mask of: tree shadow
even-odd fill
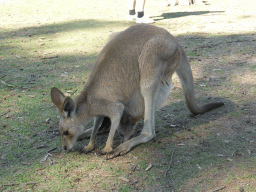
[[[65,22],[55,23],[42,25],[38,26],[26,27],[19,29],[11,30],[7,30],[3,32],[0,32],[0,38],[4,39],[8,38],[27,37],[39,36],[41,35],[58,33],[63,32],[67,32],[75,30],[83,29],[90,30],[88,29],[94,30],[106,27],[106,26],[111,27],[111,26],[120,25],[120,22],[114,21],[96,20],[91,19],[87,20],[77,20]]]
[[[213,13],[215,14],[217,13],[221,13],[225,11],[196,11],[194,12],[174,12],[162,13],[162,14],[158,16],[152,17],[155,21],[158,21],[167,19],[180,18],[178,17],[194,16],[205,15]]]

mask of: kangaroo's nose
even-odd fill
[[[66,152],[67,148],[67,147],[65,146],[63,147]]]

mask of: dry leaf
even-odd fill
[[[119,179],[121,179],[123,181],[128,183],[129,181],[130,183],[130,180],[126,178],[122,177],[119,177]]]
[[[144,170],[147,171],[152,168],[152,164],[149,164],[147,168]]]

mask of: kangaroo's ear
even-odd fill
[[[64,113],[64,114],[66,117],[70,117],[74,114],[76,110],[76,106],[74,101],[69,97],[67,97],[64,102],[63,104],[63,108],[62,109]]]
[[[71,115],[75,113],[76,107],[75,102],[69,97],[66,98],[64,95],[58,88],[54,87],[51,90],[51,98],[53,102],[57,107],[60,111],[62,115],[63,113],[65,117],[71,117]]]
[[[64,108],[62,107],[65,100],[66,99],[64,95],[58,88],[54,87],[51,89],[51,97],[52,101],[57,107],[60,111]]]

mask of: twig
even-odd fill
[[[4,75],[0,77],[0,79],[4,78],[6,75]]]
[[[0,187],[7,186],[11,186],[23,184],[28,185],[33,185],[39,183],[37,182],[30,182],[26,183],[16,183],[4,184],[0,185]]]
[[[40,58],[43,60],[50,59],[58,58],[58,55],[54,56],[44,57]]]
[[[50,161],[49,165],[52,165],[53,163],[53,161],[49,158],[47,159]]]
[[[0,187],[6,186],[10,186],[19,185],[21,183],[13,183],[9,184],[6,184],[0,185]]]
[[[47,151],[47,153],[49,153],[57,149],[57,147],[56,147],[54,148],[53,148]]]
[[[171,166],[174,153],[175,150],[173,149],[170,161],[168,165],[168,167],[164,174],[166,182],[168,183],[167,176],[167,172],[169,171]]]
[[[1,114],[0,117],[4,116],[5,115],[10,112],[10,109],[8,109],[5,113]]]
[[[49,153],[48,153],[39,161],[43,162],[46,161],[49,155]]]
[[[107,177],[118,177],[118,175],[106,175],[94,174],[90,174],[87,176],[94,176]]]
[[[236,150],[232,153],[232,157],[233,157],[238,150]]]
[[[136,180],[132,182],[131,185],[132,185],[138,182],[138,180]]]
[[[211,191],[208,192],[216,192],[225,188],[226,188],[226,186],[222,186],[222,187],[217,188]]]
[[[45,145],[41,145],[35,148],[38,149],[47,148],[47,146]]]

